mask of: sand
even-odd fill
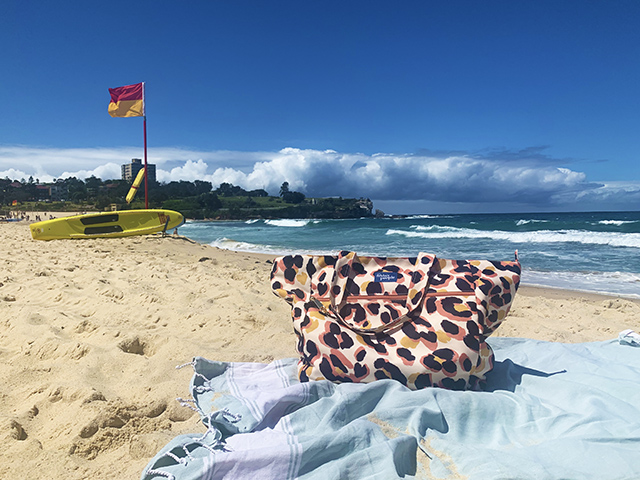
[[[4,447],[0,455],[0,478],[59,479],[135,479],[157,451],[178,433],[204,432],[197,415],[177,403],[176,397],[187,397],[192,369],[175,369],[198,355],[215,360],[268,362],[274,359],[297,356],[288,305],[271,293],[269,281],[272,257],[226,251],[198,244],[182,236],[156,236],[47,242],[31,240],[27,222],[0,223],[2,250],[0,257],[0,429]],[[630,328],[640,331],[640,301],[524,286],[518,292],[510,316],[495,334],[562,342],[586,342],[615,338],[619,331]]]

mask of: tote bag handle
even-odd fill
[[[349,329],[364,333],[374,333],[388,329],[404,321],[406,315],[419,306],[423,299],[427,290],[434,266],[438,260],[434,255],[421,252],[416,258],[415,267],[412,273],[403,314],[393,321],[387,324],[371,328],[363,328],[344,320],[339,313],[346,302],[348,297],[348,280],[352,278],[353,264],[359,258],[355,252],[344,251],[340,253],[334,266],[334,272],[329,292],[330,304],[330,313]]]

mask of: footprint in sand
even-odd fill
[[[13,419],[4,419],[2,422],[2,426],[1,430],[3,431],[5,436],[13,440],[23,441],[27,439],[27,434],[23,427],[17,420]]]

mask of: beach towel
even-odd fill
[[[366,384],[336,384],[326,381],[299,383],[296,370],[297,359],[278,360],[269,364],[210,361],[199,357],[190,364],[195,371],[190,386],[193,399],[188,404],[199,411],[207,431],[176,437],[151,460],[141,475],[142,480],[169,478],[178,480],[213,479],[464,479],[579,479],[640,479],[640,336],[628,330],[615,340],[577,344],[566,344],[514,338],[490,338],[497,359],[494,369],[488,374],[485,391],[452,391],[436,387],[414,391],[393,380],[383,380]]]

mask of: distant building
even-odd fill
[[[133,158],[130,164],[124,164],[121,166],[122,180],[133,181],[140,170],[144,168],[144,166],[141,159]],[[156,182],[156,164],[147,164],[148,170],[147,174],[149,182]]]
[[[35,186],[35,200],[38,201],[43,201],[51,198],[51,191],[50,186],[39,184]]]

